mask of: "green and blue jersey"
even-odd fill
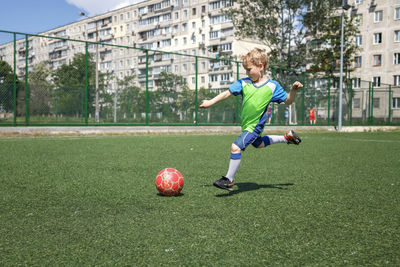
[[[267,82],[260,86],[255,86],[251,79],[247,77],[239,80],[229,86],[230,92],[236,96],[238,95],[242,95],[241,123],[242,131],[254,132],[260,135],[262,132],[267,119],[267,113],[268,105],[272,102],[281,103],[286,100],[288,95],[279,83],[270,79]]]

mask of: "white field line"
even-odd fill
[[[400,143],[400,140],[386,140],[368,139],[364,139],[346,138],[342,138],[341,141],[352,141],[365,142],[369,142],[386,143]],[[321,138],[324,140],[337,140],[339,139],[333,138],[325,137],[327,138]]]

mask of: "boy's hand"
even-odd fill
[[[302,82],[301,84],[299,81],[297,81],[293,83],[292,88],[292,89],[297,90],[301,88],[303,88]]]
[[[202,108],[207,108],[211,106],[213,105],[211,104],[213,104],[211,100],[203,100],[199,107]]]

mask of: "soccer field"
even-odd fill
[[[189,266],[294,266],[400,266],[400,132],[350,133],[299,133],[303,141],[299,146],[278,144],[260,150],[250,147],[243,152],[241,165],[235,181],[235,191],[231,193],[213,187],[212,183],[227,171],[230,145],[237,135],[126,136],[78,137],[0,138],[0,266],[31,265],[57,266],[61,265],[134,266],[184,265]],[[164,197],[159,195],[154,185],[157,172],[166,167],[176,168],[184,175],[185,183],[182,194],[176,197]]]

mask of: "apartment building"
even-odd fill
[[[150,0],[85,19],[44,32],[39,35],[78,40],[82,42],[37,37],[28,37],[28,71],[33,70],[34,66],[40,62],[48,62],[49,66],[57,68],[63,64],[71,62],[74,55],[85,51],[85,41],[100,42],[107,45],[96,48],[96,44],[89,44],[88,49],[94,56],[98,55],[98,69],[102,72],[111,72],[118,78],[134,74],[137,78],[136,84],[144,87],[146,82],[146,54],[141,50],[125,48],[131,47],[216,58],[221,53],[233,57],[244,54],[255,47],[267,48],[255,40],[243,41],[235,38],[233,25],[229,17],[220,10],[233,4],[232,0]],[[148,72],[149,76],[149,88],[154,88],[159,73],[163,70],[184,76],[190,88],[195,89],[195,57],[187,57],[180,55],[164,53],[150,52],[148,56],[149,60]],[[222,62],[198,58],[198,87],[215,88],[227,87],[236,77],[236,67]],[[17,41],[17,74],[23,74],[25,70],[26,41],[22,39]],[[0,59],[9,62],[13,67],[13,43],[8,43],[0,46]],[[113,47],[106,44],[118,45]]]
[[[353,85],[355,92],[353,103],[353,116],[358,117],[366,117],[368,112],[368,108],[373,110],[375,117],[388,118],[390,108],[392,117],[397,119],[400,115],[400,13],[400,0],[354,0],[348,2],[352,6],[349,12],[358,18],[360,34],[354,40],[357,45],[361,47],[361,51],[355,55],[354,70],[350,76],[354,78]],[[369,84],[366,82],[372,82],[374,90],[372,97],[368,88]],[[390,99],[388,85],[392,85],[391,95]],[[372,105],[368,105],[372,100]]]
[[[381,84],[390,84],[396,86],[400,86],[400,0],[354,0],[350,3],[353,7],[348,11],[358,17],[360,33],[355,39],[356,44],[361,47],[361,51],[356,55],[353,75],[359,79],[359,81],[355,83],[356,87],[360,84],[360,80],[373,81],[375,86],[379,88]]]

